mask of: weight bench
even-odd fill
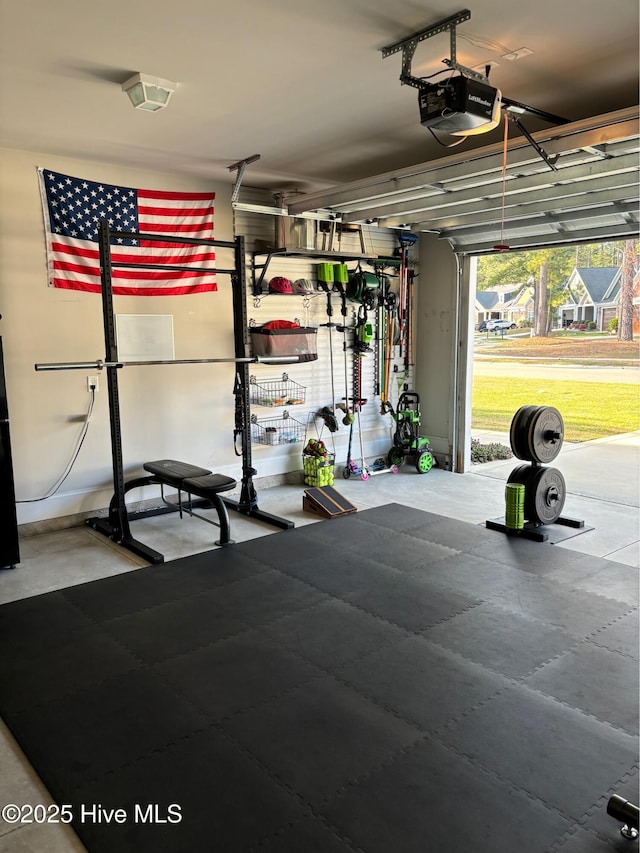
[[[233,544],[230,535],[230,525],[227,508],[219,494],[233,489],[237,485],[235,479],[219,474],[215,474],[207,469],[170,459],[144,463],[143,468],[150,474],[124,482],[124,494],[131,490],[153,484],[160,484],[162,501],[167,509],[154,509],[125,514],[123,519],[120,514],[117,493],[111,498],[108,519],[92,518],[87,521],[90,526],[153,563],[163,562],[163,555],[132,538],[129,529],[128,519],[141,518],[169,511],[179,511],[181,519],[184,512],[220,527],[220,538],[214,543],[221,546]],[[212,506],[217,511],[218,523],[194,511],[194,506]],[[178,493],[178,503],[168,500],[164,493],[165,486],[174,487]],[[191,499],[194,495],[202,500],[196,502]],[[182,493],[187,494],[187,500],[183,502]]]
[[[230,535],[230,524],[226,505],[219,495],[236,487],[237,483],[233,478],[213,473],[207,469],[170,459],[143,463],[143,468],[150,473],[151,477],[143,477],[125,484],[125,490],[136,486],[154,483],[160,484],[162,502],[178,511],[182,519],[183,512],[220,527],[220,539],[214,544],[219,545],[233,544]],[[196,496],[215,508],[218,516],[217,523],[206,517],[195,512],[192,496]],[[165,485],[177,489],[178,497],[177,503],[167,499],[164,492]],[[182,497],[183,491],[187,496],[186,503]]]

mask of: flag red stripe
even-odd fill
[[[144,222],[140,221],[141,234],[145,231],[163,233],[192,233],[210,229],[208,223],[188,223],[184,224],[176,223],[158,223]]]
[[[199,208],[178,208],[150,207],[143,205],[139,205],[138,210],[141,217],[145,215],[175,217],[179,216],[181,217],[186,216],[203,218],[208,216],[212,216],[214,212],[214,206]]]
[[[181,201],[186,200],[206,200],[215,198],[215,193],[211,192],[183,192],[161,191],[148,190],[138,189],[138,198],[151,199],[169,199]]]
[[[130,288],[123,286],[113,287],[113,295],[148,296],[175,296],[217,291],[217,285],[208,285],[194,285],[178,287],[164,288],[151,287],[142,289],[140,288]],[[97,293],[101,292],[101,285],[92,285],[70,279],[64,279],[54,278],[53,283],[56,288],[69,289],[86,292]]]
[[[125,269],[116,269],[112,270],[112,279],[151,280],[173,280],[192,277],[200,277],[205,278],[214,276],[214,272],[208,273],[206,270],[198,269],[191,271],[177,271],[163,270],[158,272],[154,272],[150,270],[137,270],[129,268]],[[54,261],[53,269],[80,273],[100,278],[100,273],[98,268],[62,261]]]
[[[153,254],[143,255],[136,251],[129,254],[112,250],[111,257],[112,261],[118,263],[127,263],[131,261],[138,263],[157,263],[161,261],[165,264],[183,264],[215,261],[216,257],[215,252],[194,252],[190,247],[186,247],[186,251],[178,254]],[[57,242],[52,244],[52,252],[65,256],[91,259],[99,261],[99,250],[78,248],[72,247]],[[175,246],[180,244],[170,244],[142,241],[142,245],[155,246]]]
[[[141,248],[165,249],[172,248],[176,251],[176,247],[182,246],[186,253],[191,250],[188,245],[173,242],[161,241],[153,241],[141,239],[140,244]],[[213,258],[215,256],[215,249],[210,249]],[[164,259],[165,255],[162,253],[157,254]],[[213,238],[209,236],[208,240],[213,240]]]

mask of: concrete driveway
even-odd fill
[[[558,456],[549,466],[558,469],[564,477],[567,491],[563,515],[580,519],[595,530],[580,534],[577,538],[561,543],[564,547],[614,559],[640,568],[640,431],[578,443],[565,442]],[[473,368],[474,375],[517,379],[562,380],[577,382],[599,382],[635,384],[640,394],[640,366],[625,366],[565,364],[554,361],[543,362],[526,359],[508,359],[503,356],[475,352]],[[473,465],[471,471],[472,479],[504,483],[515,466],[523,463],[514,457],[508,460]],[[509,433],[472,430],[472,437],[483,443],[496,442],[510,447]]]

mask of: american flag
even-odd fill
[[[100,220],[108,220],[110,230],[186,237],[213,240],[214,193],[176,192],[135,189],[80,179],[43,169],[38,169],[45,225],[50,286],[93,292],[101,292],[98,228]],[[114,263],[139,264],[138,268],[114,267],[112,273],[113,293],[119,295],[179,295],[218,290],[214,273],[205,271],[214,267],[215,252],[212,246],[118,238],[111,243],[111,258]],[[188,271],[162,270],[161,264],[192,266]],[[157,265],[154,270],[141,265]]]

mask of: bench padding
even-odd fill
[[[236,480],[224,475],[210,473],[202,476],[188,477],[182,481],[182,489],[205,499],[210,494],[215,494],[233,489],[237,485]]]
[[[210,470],[182,462],[170,459],[154,461],[144,463],[143,468],[169,484],[179,488],[182,482],[186,478],[195,478],[211,474]]]

